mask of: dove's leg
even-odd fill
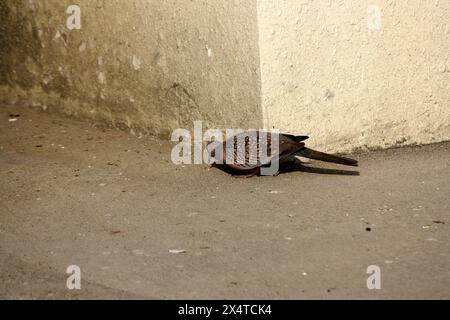
[[[242,171],[237,171],[231,172],[232,176],[236,178],[249,178],[258,175],[260,171],[258,170],[261,168],[253,168],[255,169]]]
[[[232,175],[233,178],[249,178],[253,177],[257,175],[256,173],[250,173],[248,174]]]
[[[249,178],[258,175],[259,171],[259,168],[254,169],[256,170],[251,170],[236,174],[237,173],[235,173],[231,175],[235,178]]]

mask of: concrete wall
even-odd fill
[[[435,1],[411,0],[406,1],[384,0],[339,1],[331,0],[318,1],[308,0],[258,0],[259,38],[261,62],[262,96],[265,123],[269,127],[275,127],[285,131],[312,135],[311,143],[324,149],[334,151],[346,151],[362,148],[381,148],[418,143],[428,143],[450,139],[450,0]],[[378,5],[381,15],[381,29],[374,21],[374,8],[368,11],[369,5]]]
[[[260,100],[260,79],[257,37],[257,24],[256,1],[240,0],[229,1],[213,0],[178,1],[174,0],[76,0],[0,0],[0,57],[0,96],[2,100],[25,100],[32,104],[74,116],[104,121],[127,130],[158,134],[167,138],[173,129],[180,127],[191,128],[193,120],[203,120],[208,127],[261,127],[262,119]],[[66,20],[70,15],[65,12],[71,4],[77,4],[81,9],[81,30],[68,30]]]
[[[193,120],[203,120],[207,127],[231,128],[272,127],[292,133],[310,134],[312,145],[330,151],[346,151],[450,140],[450,2],[446,0],[371,1],[255,0],[106,0],[0,0],[0,100],[15,101],[22,100],[48,110],[103,121],[132,132],[154,133],[166,137],[176,127],[192,127]],[[82,29],[69,31],[65,26],[68,6],[75,2],[82,8]],[[370,4],[380,8],[381,24],[373,28],[373,11],[367,12]]]

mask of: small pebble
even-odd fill
[[[174,254],[180,254],[185,253],[188,251],[184,250],[169,250],[169,253]]]

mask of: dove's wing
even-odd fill
[[[273,144],[271,133],[256,131],[247,131],[235,135],[226,141],[224,148],[226,149],[224,160],[227,165],[236,170],[252,170],[260,167],[269,165],[272,161],[277,160],[284,156],[292,154],[302,149],[305,145],[304,143],[299,143],[283,135],[278,135],[277,138],[279,144],[277,149]]]

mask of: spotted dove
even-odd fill
[[[212,165],[219,167],[234,175],[248,177],[256,175],[277,175],[279,171],[278,165],[279,161],[291,156],[296,155],[311,159],[351,166],[358,166],[358,161],[344,157],[328,154],[310,149],[305,147],[304,141],[310,138],[306,136],[298,136],[287,134],[281,134],[258,131],[245,131],[232,136],[226,141],[222,143],[218,141],[210,142],[207,146],[207,151]],[[267,170],[276,162],[277,164],[274,171]]]

